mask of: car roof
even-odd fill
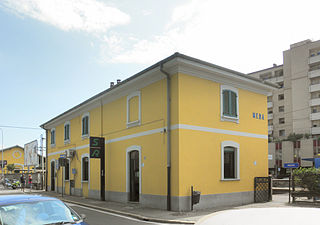
[[[38,195],[0,195],[0,206],[3,205],[7,205],[21,203],[35,202],[42,201],[55,200],[59,200],[55,198]]]

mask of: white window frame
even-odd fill
[[[239,96],[238,89],[228,85],[221,85],[220,88],[220,111],[221,111],[220,115],[221,121],[225,121],[239,123],[239,116],[240,112],[239,105]],[[237,116],[235,117],[234,117],[223,115],[223,91],[225,90],[229,90],[235,93],[236,93],[237,97],[236,98],[236,105],[237,113],[236,111]]]
[[[141,123],[141,93],[140,91],[136,91],[127,96],[127,128],[129,128],[135,126],[139,126]],[[131,98],[135,97],[138,96],[139,102],[138,116],[138,120],[134,121],[129,121],[130,117],[130,110],[129,103]]]
[[[69,179],[66,179],[65,174],[65,167],[63,168],[64,172],[63,175],[64,173],[64,181],[70,181],[70,177],[71,173],[70,174],[71,170],[70,167],[71,169],[71,163],[70,159],[67,159],[67,160],[69,163]]]
[[[88,153],[84,153],[86,154],[81,155],[81,182],[84,183],[89,183],[90,179],[90,158]],[[84,157],[88,157],[88,180],[83,180],[83,158],[86,158]]]
[[[53,127],[50,131],[50,141],[51,147],[55,147],[56,143],[56,129],[54,128]],[[54,132],[54,143],[52,143],[52,132]]]
[[[70,137],[71,133],[71,126],[70,121],[66,121],[68,122],[65,122],[64,127],[64,143],[66,144],[70,143],[71,135]],[[65,128],[68,124],[69,126],[69,134],[68,137],[69,135],[69,139],[65,139]]]
[[[142,192],[141,191],[142,184],[141,182],[142,178],[141,173],[141,163],[142,165],[141,158],[141,146],[138,146],[134,145],[129,147],[126,149],[126,192],[129,193],[130,191],[130,152],[135,150],[138,151],[139,155],[139,194],[141,195]]]
[[[221,144],[221,180],[224,181],[229,181],[240,180],[240,145],[237,143],[233,141],[223,141]],[[235,159],[236,165],[236,177],[234,178],[225,178],[224,175],[224,148],[227,147],[232,147],[236,149],[236,161]]]
[[[90,116],[89,112],[84,114],[83,114],[81,118],[81,136],[84,140],[84,138],[88,138],[90,134]],[[88,118],[88,134],[83,134],[83,118],[87,116]]]

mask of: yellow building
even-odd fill
[[[253,202],[254,177],[268,176],[268,136],[267,113],[267,96],[275,86],[237,72],[181,54],[175,54],[157,63],[135,75],[115,85],[45,123],[40,126],[47,131],[47,186],[48,190],[61,192],[62,183],[64,193],[75,195],[121,202],[135,201],[144,206],[180,211],[191,210],[190,198],[191,186],[201,192],[201,201],[196,207],[201,208],[241,204]],[[104,137],[105,159],[101,171],[100,159],[89,157],[89,137]],[[68,160],[65,167],[59,167],[58,158],[68,154]]]
[[[17,145],[15,146],[3,149],[3,156],[4,172],[6,173],[8,172],[8,168],[7,170],[6,165],[13,164],[15,165],[16,170],[23,170],[24,166],[24,149],[21,147]],[[0,169],[2,169],[2,164],[1,160],[2,156],[2,152],[0,152]],[[2,172],[2,170],[0,170],[1,174]]]

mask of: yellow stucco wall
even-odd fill
[[[166,145],[167,139],[164,130],[166,126],[166,80],[162,79],[139,90],[141,99],[141,120],[139,125],[127,128],[127,96],[123,96],[113,101],[88,111],[90,118],[90,136],[103,136],[106,140],[106,191],[117,192],[127,192],[127,174],[126,165],[127,149],[133,146],[139,146],[141,150],[141,194],[158,195],[166,196],[167,192],[167,153]],[[258,176],[267,176],[267,138],[256,138],[188,129],[183,129],[174,128],[172,132],[172,196],[186,196],[190,194],[190,186],[193,185],[204,194],[215,194],[232,192],[253,191],[253,177]],[[172,125],[184,124],[204,128],[212,128],[227,131],[234,131],[267,136],[267,96],[239,89],[239,123],[222,121],[220,117],[220,84],[215,82],[184,74],[177,74],[172,77]],[[90,139],[81,137],[81,116],[88,112],[84,112],[70,120],[71,135],[70,143],[64,144],[64,122],[56,126],[56,144],[52,148],[50,144],[50,134],[47,139],[49,158],[48,185],[50,185],[51,177],[50,160],[58,159],[60,154],[66,149],[76,148],[77,155],[71,160],[71,168],[76,168],[77,172],[74,176],[70,171],[70,179],[75,179],[75,188],[82,189],[82,196],[88,196],[89,190],[100,191],[100,164],[98,159],[90,159],[90,182],[81,182],[81,156],[89,152],[88,145]],[[234,181],[221,181],[221,141],[234,141],[240,145],[240,180]],[[251,116],[256,112],[265,115],[265,120],[257,120]],[[61,169],[57,174],[58,187],[61,187]],[[132,115],[134,121],[137,117],[136,107]],[[67,195],[69,192],[69,183],[65,181]],[[132,102],[135,108],[138,103]]]
[[[16,168],[19,169],[23,169],[24,161],[24,152],[23,148],[17,147],[16,146],[11,148],[10,148],[3,151],[3,159],[6,160],[7,160],[7,165],[10,164],[15,164]],[[5,165],[4,172],[8,172],[7,168]],[[0,161],[2,156],[1,152],[0,151]],[[2,173],[1,167],[0,170]]]

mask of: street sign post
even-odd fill
[[[105,138],[101,137],[90,137],[90,159],[100,159],[100,190],[101,200],[105,201]]]
[[[299,167],[299,163],[284,163],[284,168],[289,168],[290,170],[289,185],[289,203],[291,202],[291,198],[290,197],[291,193],[291,189],[292,175],[292,170],[293,168],[297,168]]]

